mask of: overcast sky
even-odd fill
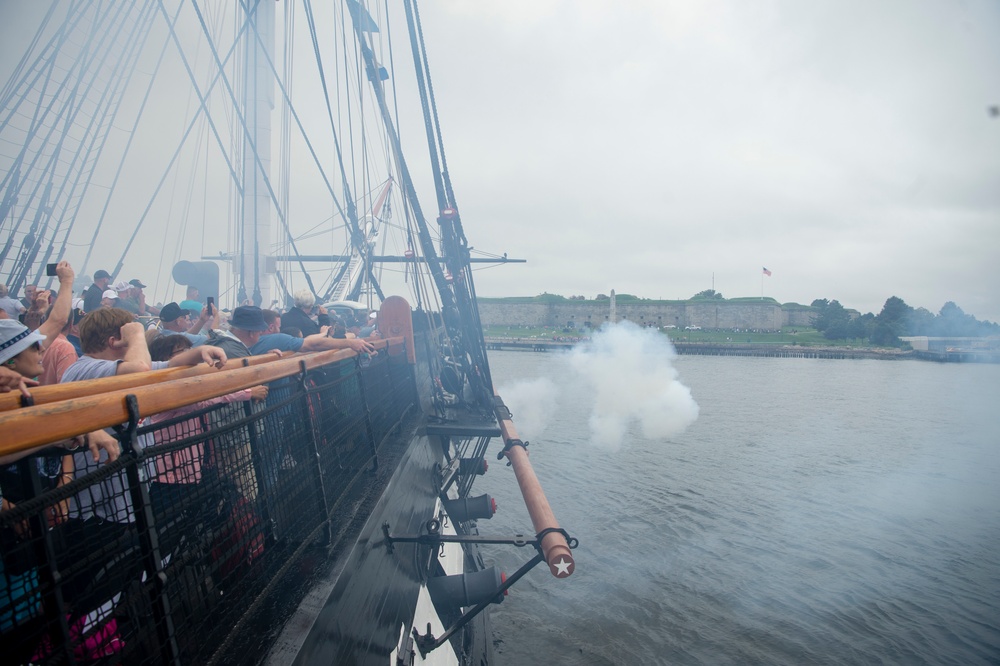
[[[1000,1],[844,1],[506,0],[502,2],[424,0],[420,6],[449,166],[467,235],[477,249],[529,262],[477,270],[476,283],[480,296],[628,293],[648,298],[685,298],[713,286],[727,297],[770,295],[781,302],[809,303],[816,298],[839,299],[846,307],[877,312],[891,294],[935,312],[949,299],[979,318],[1000,321],[1000,122],[988,109],[1000,103]],[[6,72],[15,64],[17,40],[31,34],[8,21],[0,28]],[[149,268],[138,249],[128,277]],[[0,14],[11,19],[15,0],[0,0]],[[230,5],[202,1],[206,11]],[[219,248],[209,243],[200,251],[215,255]]]
[[[479,271],[476,284],[481,295],[629,293],[644,297],[684,298],[713,285],[727,297],[760,295],[763,266],[773,272],[762,280],[764,293],[786,303],[834,297],[848,307],[877,312],[890,294],[935,312],[949,299],[981,318],[1000,319],[1000,118],[991,118],[987,107],[1000,103],[1000,3],[919,1],[806,2],[522,1],[496,3],[424,2],[424,29],[449,42],[446,49],[431,41],[442,119],[463,218],[478,246],[528,259],[529,264]]]

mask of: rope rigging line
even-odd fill
[[[455,281],[454,294],[461,316],[457,325],[462,330],[467,342],[465,346],[472,358],[474,368],[469,369],[468,377],[484,410],[492,404],[494,391],[479,314],[475,299],[475,291],[469,259],[468,244],[462,228],[460,213],[454,207],[453,192],[444,191],[443,174],[439,172],[437,157],[439,145],[443,156],[443,150],[430,81],[429,64],[420,26],[417,0],[409,0],[405,4],[414,62],[424,112],[429,151],[434,167],[435,186],[442,212],[447,206],[452,208],[452,214],[440,220],[445,253]],[[439,139],[435,146],[435,136]]]
[[[109,187],[105,201],[95,227],[94,233],[90,242],[80,272],[86,272],[93,249],[97,244],[97,238],[103,226],[104,221],[107,214],[112,196],[115,190],[131,149],[138,125],[142,117],[157,78],[158,73],[163,62],[169,43],[169,38],[167,36],[162,47],[131,129],[127,134],[128,138],[114,176]],[[170,26],[172,31],[179,17],[181,6],[179,5]],[[151,18],[151,22],[156,19]]]
[[[28,135],[15,163],[16,168],[11,170],[10,175],[16,176],[16,180],[11,180],[5,200],[4,220],[9,212],[12,214],[10,234],[3,248],[0,252],[0,266],[4,263],[17,235],[17,230],[29,207],[29,201],[25,202],[20,217],[16,213],[13,207],[26,182],[30,179],[32,168],[41,155],[40,150],[27,168],[24,178],[21,177],[21,170],[23,166],[23,159],[38,127],[38,114],[41,109],[41,104],[36,109]],[[49,74],[46,78],[42,96],[47,91],[51,78],[51,70],[55,63],[51,63],[49,67]],[[12,269],[10,276],[14,274]],[[10,284],[10,278],[6,281]],[[53,105],[55,100],[53,95]]]
[[[428,260],[428,265],[438,291],[445,302],[446,317],[451,317],[454,303],[452,294],[440,266],[436,260],[436,254],[413,184],[405,159],[402,154],[401,146],[385,100],[384,93],[379,85],[373,85],[380,112],[385,129],[390,138],[395,156],[400,177],[400,184],[412,209],[418,229],[418,237]],[[365,63],[366,69],[374,83],[377,79],[374,57],[364,37],[364,32],[355,20],[354,29]]]
[[[353,106],[349,103],[344,104],[340,93],[346,91],[348,100],[353,99],[350,94],[352,83],[358,79],[357,66],[352,77],[349,67],[350,60],[347,50],[348,39],[345,33],[346,20],[342,4],[334,9],[334,23],[340,27],[340,41],[343,53],[343,60],[337,60],[333,68],[339,83],[341,69],[338,63],[343,62],[343,84],[335,87],[338,108],[346,109],[336,117],[341,125],[346,119],[347,131],[340,127],[339,133],[335,133],[337,153],[349,209],[346,219],[347,247],[343,254],[349,257],[356,252],[362,259],[360,280],[352,285],[348,293],[334,294],[343,284],[344,277],[351,269],[352,259],[345,260],[334,274],[323,294],[322,300],[326,301],[335,297],[356,300],[364,286],[365,275],[371,275],[368,263],[368,240],[361,226],[362,219],[358,215],[358,202],[367,210],[369,190],[366,184],[369,180],[367,170],[363,169],[360,190],[366,193],[355,200],[348,186],[348,174],[342,159],[339,138],[345,136],[351,155],[355,155],[354,144],[355,138]],[[357,160],[349,160],[350,181],[358,185]],[[363,86],[358,81],[358,105],[363,105]],[[331,105],[327,96],[328,119],[333,123]],[[363,143],[361,159],[363,164],[368,162]],[[382,296],[377,280],[373,280],[375,290]],[[364,117],[363,106],[360,110],[360,118]],[[314,38],[314,51],[317,43]]]
[[[188,190],[185,209],[177,226],[174,234],[177,240],[172,244],[173,252],[168,263],[172,266],[179,261],[183,252],[182,239],[186,237],[193,197],[194,184],[198,169],[193,160],[192,167],[189,171]],[[167,241],[172,227],[173,209],[180,174],[175,171],[163,230],[162,248],[172,247]],[[152,294],[154,299],[164,303],[167,299],[166,294],[171,290],[165,287],[162,278],[164,261],[167,257],[165,251],[158,262],[156,279],[153,283],[157,290]],[[208,171],[209,146],[203,143],[204,134],[202,125],[191,153],[199,159],[204,150],[205,171]],[[186,113],[191,111],[193,92],[189,89],[185,105]],[[203,191],[203,200],[202,221],[206,216],[206,202],[207,196],[207,186]],[[197,64],[201,55],[201,43],[196,48],[194,59]],[[204,249],[204,223],[202,229],[202,249]],[[160,293],[165,297],[159,300]]]
[[[52,39],[34,63],[39,68],[29,87],[32,91],[44,73],[45,78],[37,98],[39,102],[34,108],[31,120],[20,152],[14,163],[16,167],[8,172],[1,183],[0,187],[5,187],[11,181],[2,218],[6,219],[8,210],[12,210],[14,201],[30,178],[35,165],[41,157],[42,153],[40,148],[24,173],[24,178],[21,177],[24,157],[28,154],[28,150],[55,104],[59,96],[54,93],[47,107],[41,104],[54,80],[53,75],[59,50],[69,39],[69,14]],[[5,262],[15,238],[15,232],[23,221],[29,207],[28,201],[24,203],[21,215],[12,220],[10,236],[0,253],[0,266]],[[28,99],[28,94],[18,98],[17,103],[8,116],[0,126],[0,130],[6,129],[10,119],[24,101]],[[42,62],[42,57],[55,43],[58,36],[58,46],[53,54]],[[67,76],[81,62],[73,61]],[[44,148],[48,138],[41,143]],[[9,180],[17,176],[17,182]],[[15,275],[12,268],[11,276]]]
[[[363,243],[363,237],[359,226],[357,214],[347,177],[340,142],[334,121],[325,72],[319,47],[315,21],[310,0],[305,0],[304,5],[311,38],[330,124],[334,142],[335,152],[341,172],[345,203],[347,208],[347,220],[353,244],[360,249]]]
[[[260,255],[260,230],[258,224],[258,205],[256,169],[252,169],[254,175],[252,181],[253,189],[250,200],[253,206],[252,226],[253,238],[253,282],[252,304],[259,305],[262,301]],[[243,62],[245,67],[243,74],[243,101],[245,110],[252,110],[255,123],[257,122],[257,108],[255,104],[251,106],[250,94],[253,93],[255,99],[259,96],[257,85],[257,67],[258,49],[245,45]],[[243,121],[243,134],[244,150],[241,162],[244,187],[246,188],[248,176],[246,158],[247,147],[255,159],[255,167],[259,168],[266,179],[268,175],[264,170],[256,146],[257,133],[251,134],[248,125]],[[243,233],[246,234],[247,197],[243,196],[242,205]],[[204,26],[196,1],[192,0],[192,4]],[[282,209],[272,192],[272,197],[280,215]],[[256,28],[257,19],[257,14],[251,22],[251,27]],[[236,98],[234,94],[230,97],[236,110]],[[241,245],[241,255],[245,257],[245,245]],[[242,122],[244,114],[239,114]],[[241,298],[241,304],[247,301]],[[249,62],[251,53],[253,61]],[[255,0],[259,4],[261,0]]]
[[[291,201],[291,106],[285,102],[281,109],[279,170],[283,195],[282,202],[286,211],[290,211]],[[293,73],[294,52],[292,48],[294,42],[294,21],[295,13],[291,3],[284,3],[284,28],[282,57],[283,61],[283,77],[290,96],[294,82]],[[286,305],[291,301],[287,284],[291,282],[292,274],[286,262],[282,268],[287,272],[283,276],[280,270],[276,270],[279,285],[283,291]],[[283,238],[278,249],[284,253],[288,252],[288,243]],[[264,50],[265,57],[270,61],[270,55]],[[255,28],[255,36],[260,39]],[[280,86],[281,80],[277,79]]]
[[[37,285],[42,279],[43,267],[49,263],[58,234],[64,221],[69,219],[57,257],[62,260],[70,237],[75,226],[80,208],[92,182],[98,164],[106,146],[132,77],[137,69],[134,65],[146,40],[154,18],[151,5],[143,4],[139,15],[134,23],[118,61],[112,69],[101,97],[92,114],[90,125],[85,134],[90,136],[90,145],[84,151],[82,142],[74,157],[74,161],[83,155],[84,161],[65,200],[76,201],[76,208],[70,213],[68,204],[60,217],[45,256],[38,264],[38,271],[34,281]],[[78,194],[77,191],[89,162],[89,167],[86,178]],[[47,287],[54,281],[49,277]]]
[[[428,94],[441,157],[442,173],[448,198],[453,208],[457,209],[457,203],[450,177],[443,140],[430,71],[419,12],[418,0],[412,0],[428,87]],[[492,395],[492,379],[487,357],[485,353],[485,343],[479,310],[475,305],[477,298],[474,282],[471,272],[471,264],[466,260],[465,267],[467,274],[466,282],[473,306],[468,309],[473,321],[471,328],[479,342],[479,349],[482,353],[482,362],[489,390]],[[468,242],[465,235],[460,213],[456,212],[454,223],[465,250],[464,255],[468,259]]]
[[[27,49],[26,49],[0,94],[0,108],[6,108],[10,102],[16,86],[16,81],[21,77],[25,67],[31,54],[35,49],[43,34],[54,14],[58,4],[56,0],[52,0],[49,8]]]
[[[9,113],[0,123],[0,130],[5,129],[13,116],[24,102],[29,98],[27,91],[34,90],[43,71],[39,66],[42,61],[47,62],[49,67],[53,67],[55,56],[59,54],[69,38],[72,31],[72,27],[77,25],[80,17],[73,14],[74,7],[70,5],[70,12],[34,61],[32,71],[38,70],[29,83],[26,74],[19,83],[13,85],[9,79],[7,86],[10,90],[10,96],[17,101],[9,107]],[[82,14],[89,6],[85,3],[80,3],[76,11]],[[0,188],[6,187],[7,176],[0,183]],[[26,91],[18,96],[17,91],[22,89]],[[5,109],[11,99],[5,99]],[[50,51],[52,55],[47,55]]]
[[[183,253],[183,240],[187,234],[188,223],[191,218],[191,209],[194,204],[194,193],[196,182],[200,173],[198,167],[194,166],[188,172],[187,195],[182,199],[185,203],[181,216],[181,223],[176,226],[174,235],[177,240],[172,244],[174,251],[169,263],[171,267],[180,261]],[[200,126],[191,155],[204,159],[204,175],[209,172],[210,145],[205,140],[204,125],[205,117],[198,115]],[[175,195],[177,190],[180,174],[179,170],[174,172],[174,179],[165,220],[162,247],[166,248],[172,246],[167,242],[172,226],[174,202],[179,199]],[[173,290],[165,285],[170,281],[161,280],[166,255],[164,252],[157,267],[157,277],[154,283],[158,289],[153,295],[155,300],[161,293],[164,297],[160,302],[167,302],[166,294]],[[208,186],[202,187],[202,221],[207,219],[207,194]],[[194,93],[189,88],[185,108],[187,113],[191,112]],[[221,10],[215,18],[214,32],[220,32],[219,26],[223,19]],[[195,50],[194,60],[197,64],[202,56],[200,41]],[[204,237],[206,225],[202,223],[201,228],[202,235],[200,248],[204,251]]]
[[[228,246],[243,249],[246,245],[246,229],[244,224],[246,204],[242,189],[246,176],[245,150],[247,145],[243,137],[234,131],[236,110],[234,104],[224,105],[223,112],[229,124],[230,131],[231,153],[242,169],[238,188],[234,188],[232,204],[231,221],[235,231],[236,244]],[[247,301],[247,259],[246,252],[241,251],[236,254],[238,258],[236,306]],[[233,79],[240,88],[241,99],[246,99],[247,77],[245,58],[237,58],[233,65]],[[249,15],[256,12],[260,2],[256,2],[249,13],[245,5],[233,6],[237,23],[242,12],[248,16],[246,23],[248,27],[252,25]],[[241,33],[234,41],[234,47],[241,43]]]
[[[339,202],[331,184],[310,139],[290,98],[290,93],[282,81],[282,77],[279,76],[272,60],[264,49],[265,59],[270,68],[284,100],[295,122],[318,169],[324,183],[342,217],[346,219],[346,215]],[[263,43],[255,25],[253,31],[259,44],[263,47]],[[243,1],[239,0],[242,7]]]
[[[235,187],[242,193],[242,186],[227,153],[207,105],[207,98],[203,96],[188,62],[175,30],[175,25],[167,20],[170,37],[178,51],[195,91],[199,98],[200,106],[199,113],[204,112],[208,120],[210,128],[229,169]],[[171,158],[136,226],[115,268],[112,272],[112,278],[116,277],[123,265],[124,259],[135,240],[151,208],[154,201],[179,155],[190,133],[198,119],[197,113],[182,137],[178,146]],[[219,79],[223,78],[221,65],[218,72],[207,92],[209,93]],[[157,6],[164,19],[168,19],[162,0],[157,0]],[[233,53],[240,41],[236,40],[227,54],[227,62]],[[240,31],[240,36],[246,29],[245,22]]]
[[[444,147],[443,140],[433,87],[427,54],[427,50],[425,45],[417,0],[412,0],[415,20],[423,63],[423,71],[425,76],[434,129],[438,144],[438,151],[440,155],[442,176],[444,183],[447,199],[451,207],[457,209],[457,204],[451,182]],[[456,219],[457,230],[463,242],[467,244],[467,240],[464,233],[459,215]]]
[[[260,170],[267,191],[272,203],[275,207],[279,220],[289,238],[295,254],[299,254],[291,235],[284,213],[278,201],[257,149],[256,144],[253,140],[245,119],[238,107],[234,109],[242,127],[246,141],[253,155],[256,168]],[[224,66],[207,31],[203,16],[200,10],[197,0],[191,0],[214,58],[219,69],[223,83],[235,108],[239,104],[228,78],[224,72]],[[311,291],[315,294],[311,278],[303,263],[298,261],[300,268]],[[259,302],[259,293],[256,301]]]
[[[43,167],[29,199],[33,201],[41,185],[47,180],[43,196],[43,201],[36,211],[36,216],[26,236],[11,273],[11,285],[15,292],[20,289],[35,262],[54,210],[52,194],[53,183],[57,178],[60,157],[76,118],[83,108],[87,93],[99,74],[100,65],[107,57],[107,51],[99,62],[94,54],[90,52],[99,31],[104,28],[103,38],[107,39],[115,25],[113,21],[105,25],[105,21],[112,17],[110,11],[101,16],[98,9],[83,52],[76,60],[80,70],[75,82],[43,142],[43,146],[49,143],[53,133],[62,125],[62,133],[59,137],[48,160]],[[67,184],[67,178],[59,178],[60,183],[56,198],[62,194]],[[41,148],[32,163],[32,168],[42,153]],[[49,108],[53,107],[59,96],[55,94]],[[68,176],[75,162],[75,158],[66,171]],[[85,77],[89,74],[91,78],[84,87]],[[26,205],[24,215],[29,210]],[[67,75],[72,75],[72,68]]]
[[[379,60],[375,61],[376,71],[372,79],[372,87],[377,87],[384,92],[385,87],[384,80],[388,80],[391,87],[395,127],[400,127],[399,118],[397,81],[393,64],[391,22],[387,2],[380,5],[376,3],[375,7],[379,10],[375,24],[384,25],[386,38],[382,39],[379,31]],[[374,133],[380,155],[387,169],[392,168],[399,172],[398,163],[395,159],[389,135],[381,125]],[[375,152],[371,147],[375,141],[371,141],[364,123],[365,114],[362,114],[362,130],[361,135],[364,141],[365,169],[365,178],[373,181],[382,175],[374,173],[378,166],[368,157]],[[393,225],[388,214],[378,219],[380,233],[384,255],[389,243],[389,236],[393,229],[403,230],[402,239],[404,243],[412,239],[400,225]],[[369,263],[365,270],[377,286],[386,272],[393,272],[384,264],[373,265]],[[391,75],[387,72],[383,79],[381,64],[385,59],[388,48]],[[359,81],[359,89],[363,87],[361,83],[361,70],[364,63],[358,63],[356,75]],[[404,280],[407,273],[407,266],[403,265]],[[387,213],[391,213],[391,204],[386,206]],[[360,4],[357,11],[367,11]]]
[[[304,140],[312,158],[341,218],[350,223],[350,211],[345,212],[338,199],[313,145],[291,100],[291,94],[282,81],[282,77],[278,75],[276,68],[266,49],[262,49],[266,61],[282,94],[285,105],[294,120]],[[253,27],[255,38],[263,47],[263,42],[255,25]],[[321,78],[325,83],[325,75],[323,71],[322,62],[318,60],[321,73]],[[318,52],[318,44],[313,31],[314,51]],[[295,238],[289,232],[286,238],[294,244]],[[339,152],[339,146],[335,129],[334,132],[334,140]],[[344,179],[345,191],[349,192]],[[328,115],[332,113],[328,107]],[[310,26],[314,32],[315,26]],[[286,39],[286,44],[291,40]],[[343,168],[342,158],[340,163]],[[287,145],[288,141],[282,144]],[[286,74],[286,78],[291,79]]]
[[[424,118],[425,131],[427,138],[430,159],[432,164],[432,171],[439,212],[449,208],[450,204],[444,188],[438,154],[435,144],[434,128],[432,124],[423,63],[427,61],[422,60],[419,49],[423,46],[416,33],[414,10],[409,0],[404,3],[406,11],[411,44],[411,49]]]
[[[343,86],[336,86],[338,108],[345,108],[347,113],[342,113],[337,117],[340,136],[346,135],[350,145],[351,154],[354,154],[353,142],[354,138],[353,107],[349,102],[351,98],[351,84],[358,78],[350,76],[350,61],[348,46],[348,37],[345,31],[349,18],[345,15],[346,3],[339,3],[339,14],[335,9],[335,19],[339,19],[342,54]],[[358,239],[361,234],[356,232],[348,225],[348,247],[359,247]],[[351,159],[350,166],[351,170],[350,177],[351,181],[355,183],[358,181],[355,161]],[[337,81],[341,80],[341,67],[337,66],[334,70],[337,74]],[[357,97],[360,103],[362,94],[359,86]],[[341,93],[349,100],[346,105],[342,98]],[[351,196],[351,203],[354,204],[353,196],[345,192],[345,196]],[[340,166],[346,179],[346,171],[342,165]],[[342,125],[346,120],[347,127],[346,132]],[[357,214],[355,205],[355,220]],[[339,279],[335,282],[339,283]]]

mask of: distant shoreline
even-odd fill
[[[909,359],[942,362],[985,363],[1000,363],[1000,352],[933,352],[889,349],[785,345],[753,343],[708,343],[671,341],[678,355],[696,355],[783,358],[854,359],[903,360]],[[485,340],[488,350],[542,352],[570,349],[588,339],[565,337],[559,339],[515,338],[487,336]]]

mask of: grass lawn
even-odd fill
[[[675,342],[695,342],[733,344],[761,344],[852,347],[867,347],[871,344],[864,340],[827,340],[816,329],[796,327],[787,327],[778,332],[753,332],[725,330],[696,330],[692,331],[672,330],[663,331]],[[489,337],[530,338],[550,339],[554,337],[586,337],[591,332],[587,329],[561,329],[553,327],[522,327],[493,326],[484,329],[484,336]]]

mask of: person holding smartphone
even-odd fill
[[[160,329],[164,335],[180,335],[191,341],[194,346],[202,345],[207,341],[209,336],[201,333],[208,323],[214,320],[214,316],[209,314],[209,305],[204,306],[201,310],[200,316],[192,321],[191,315],[194,314],[189,310],[181,308],[175,301],[163,306],[160,312]]]
[[[299,328],[305,337],[321,333],[321,328],[330,325],[330,319],[326,309],[321,305],[316,308],[316,320],[313,319],[313,307],[315,303],[315,298],[309,290],[301,290],[294,293],[294,306],[282,316],[283,325]]]

